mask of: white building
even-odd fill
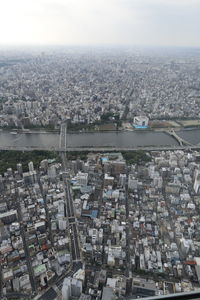
[[[115,264],[115,259],[113,254],[108,254],[107,264],[110,266],[114,266]]]
[[[48,176],[52,179],[56,178],[57,174],[55,165],[53,165],[49,167],[48,170]]]
[[[162,188],[163,180],[161,176],[158,176],[156,173],[156,175],[153,179],[154,186],[158,188]]]
[[[76,177],[77,181],[78,184],[84,186],[86,186],[88,183],[88,173],[85,173],[79,172]]]
[[[32,161],[28,163],[29,172],[33,172],[34,170],[34,166]]]
[[[199,193],[200,187],[200,175],[199,170],[196,174],[195,178],[194,185],[193,187],[196,194]]]
[[[125,187],[126,183],[126,174],[120,174],[119,180],[120,184],[121,187]]]
[[[90,229],[89,230],[89,235],[92,239],[92,244],[96,244],[96,243],[98,240],[98,230],[94,228]]]
[[[71,298],[69,297],[80,297],[80,296],[82,292],[82,281],[78,280],[74,278],[65,278],[64,283],[63,281],[62,294],[62,300],[67,300]]]
[[[69,300],[69,299],[71,295],[71,278],[65,278],[64,283],[63,281],[62,294],[62,300]]]
[[[110,186],[108,185],[112,186],[114,182],[114,177],[110,176],[106,173],[104,176],[104,186]]]
[[[137,128],[137,126],[141,127],[139,126],[143,127],[147,127],[149,122],[149,118],[145,116],[138,116],[134,117],[134,124]]]
[[[67,219],[61,216],[61,217],[58,218],[58,224],[59,230],[62,230],[60,231],[65,230],[66,230],[67,226]]]
[[[132,190],[137,189],[138,183],[138,181],[133,174],[129,174],[128,181],[128,188]]]

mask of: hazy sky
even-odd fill
[[[0,44],[47,44],[94,45],[98,44],[131,45],[159,45],[188,46],[200,46],[200,0],[0,0]]]

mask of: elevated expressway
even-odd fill
[[[60,137],[60,141],[59,145],[60,147],[59,151],[62,159],[62,169],[63,173],[62,173],[64,192],[65,190],[65,198],[66,216],[68,220],[69,229],[70,233],[71,254],[72,260],[73,265],[77,265],[75,264],[81,262],[81,255],[77,225],[74,211],[73,200],[67,173],[66,159],[67,139],[67,125],[68,124],[64,123],[62,125],[61,123]]]

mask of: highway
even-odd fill
[[[128,187],[128,179],[129,173],[127,170],[126,174],[126,178],[125,193],[125,198],[126,216],[127,221],[126,224],[126,257],[126,276],[129,277],[130,267],[131,266],[130,261],[130,228],[131,226],[129,220],[129,204]]]
[[[66,215],[66,216],[68,219],[69,228],[70,234],[71,247],[71,251],[72,261],[75,262],[80,262],[81,258],[79,246],[78,235],[78,233],[76,221],[74,213],[73,200],[69,184],[66,173],[66,169],[64,169],[63,172],[63,183],[65,194]],[[66,164],[65,159],[66,161],[65,153],[63,153],[61,154],[62,160],[62,166],[64,167]]]
[[[37,179],[40,190],[44,203],[45,212],[47,221],[48,229],[48,235],[51,242],[51,245],[54,246],[54,242],[51,226],[51,222],[50,218],[49,211],[47,203],[46,194],[44,191],[43,186],[41,182],[39,173],[37,173]]]
[[[66,173],[63,173],[63,181],[65,189],[66,201],[66,215],[68,218],[70,222],[71,220],[71,218],[75,220],[74,218],[74,214],[73,201],[71,193],[70,188],[67,177]],[[64,157],[63,159],[65,159]]]
[[[65,147],[64,148],[65,151],[60,151],[62,162],[62,174],[63,184],[65,195],[65,214],[68,220],[69,235],[70,239],[71,261],[71,265],[67,272],[63,274],[58,278],[53,286],[52,286],[39,297],[36,299],[41,300],[48,300],[50,295],[55,295],[57,289],[61,290],[63,283],[65,277],[73,276],[82,266],[80,249],[79,244],[79,239],[76,221],[74,211],[72,193],[71,195],[70,185],[68,181],[67,175],[66,154],[66,144],[67,146],[66,140],[67,134],[66,136],[67,128],[65,123],[61,125],[60,135],[59,148]],[[45,196],[42,191],[43,191],[40,180],[38,179],[43,197]]]
[[[27,266],[28,272],[29,273],[29,277],[32,289],[32,292],[36,292],[36,287],[35,278],[32,265],[31,259],[28,246],[26,240],[26,235],[23,222],[22,213],[20,203],[20,197],[17,190],[16,189],[16,194],[17,208],[18,220],[20,224],[20,233],[22,238],[25,254]]]
[[[64,146],[65,151],[61,151],[62,165],[62,169],[63,173],[62,174],[63,180],[63,184],[65,195],[66,216],[68,219],[69,229],[70,233],[71,251],[72,263],[77,263],[81,261],[81,256],[79,244],[79,239],[77,226],[74,212],[73,199],[71,192],[70,185],[67,176],[66,156],[67,140],[67,125],[68,124],[65,123],[61,124],[60,137],[60,147],[63,148]]]

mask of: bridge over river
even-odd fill
[[[186,145],[193,146],[194,146],[193,144],[187,141],[183,138],[178,135],[175,131],[174,129],[170,129],[172,130],[167,130],[166,133],[167,133],[175,138],[178,142],[180,146]]]

